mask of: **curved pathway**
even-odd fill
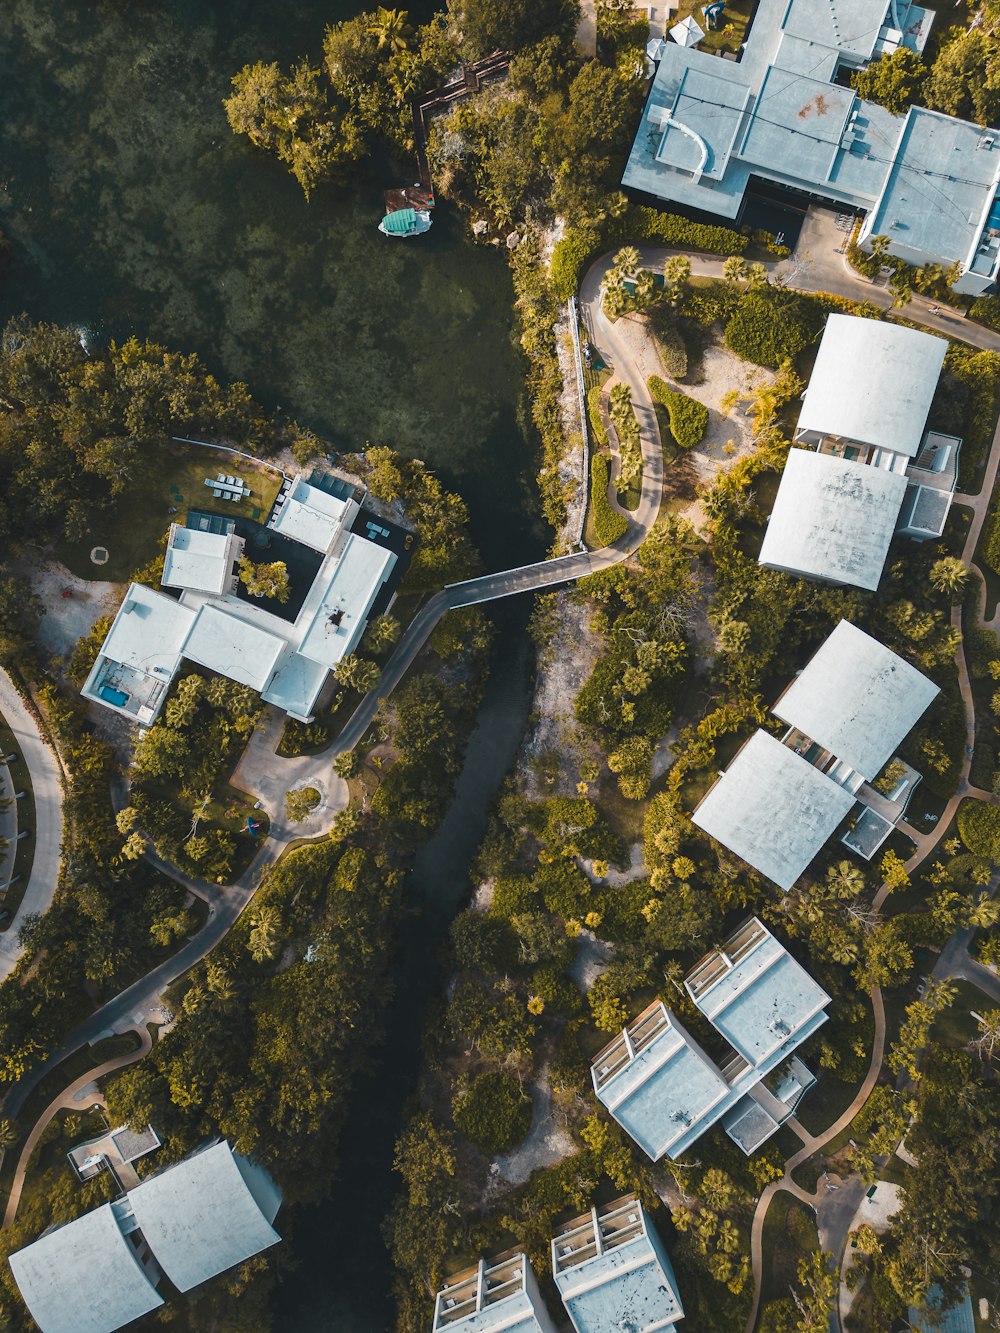
[[[30,875],[20,905],[9,926],[0,936],[0,982],[15,969],[22,952],[17,940],[18,931],[27,914],[44,914],[51,904],[56,891],[60,871],[63,830],[63,793],[61,771],[55,754],[43,737],[36,720],[25,704],[8,674],[0,668],[0,711],[14,735],[30,776],[35,809],[34,852]],[[9,865],[2,872],[6,881]]]
[[[134,1051],[126,1052],[105,1062],[77,1078],[47,1106],[33,1127],[22,1148],[15,1171],[2,1223],[4,1227],[13,1225],[31,1157],[50,1122],[60,1110],[82,1111],[94,1105],[105,1105],[97,1088],[87,1092],[91,1083],[140,1059],[151,1052],[153,1043],[148,1028],[144,1027],[132,1029],[139,1038],[139,1047]]]

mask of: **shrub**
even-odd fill
[[[573,1017],[579,1013],[583,1006],[583,998],[577,984],[560,969],[559,965],[550,963],[537,968],[532,972],[530,984],[533,992],[543,1000],[546,1008],[567,1017]]]
[[[581,267],[590,256],[594,248],[593,238],[570,231],[554,245],[549,271],[550,284],[553,296],[560,302],[568,301],[575,293]]]
[[[639,427],[632,404],[630,391],[625,384],[615,384],[610,393],[610,415],[615,427],[618,440],[620,468],[618,482],[619,491],[623,492],[640,484],[642,473],[642,459]]]
[[[669,417],[671,433],[679,447],[689,450],[701,442],[707,429],[709,418],[708,409],[701,403],[677,390],[673,390],[659,376],[650,376],[648,386],[652,398],[666,409]]]
[[[688,373],[688,351],[682,335],[670,311],[661,305],[653,311],[650,317],[650,331],[662,368],[667,376],[675,380],[683,379]]]
[[[523,1140],[531,1127],[532,1103],[515,1076],[501,1071],[493,1071],[478,1076],[457,1092],[452,1107],[456,1127],[466,1137],[489,1153],[508,1151]]]
[[[1000,862],[1000,808],[975,799],[962,800],[958,813],[958,829],[963,842],[970,852],[990,859],[995,862]]]
[[[727,227],[694,222],[678,215],[666,213],[647,207],[638,207],[626,214],[626,221],[631,224],[627,232],[634,238],[657,242],[664,245],[685,250],[698,250],[723,256],[742,255],[748,247],[749,238]]]
[[[726,325],[724,336],[726,345],[740,358],[775,370],[786,360],[794,360],[815,337],[820,328],[819,307],[787,292],[782,292],[779,297],[759,292],[749,292],[741,298],[735,312]]]
[[[628,523],[625,517],[612,508],[608,499],[608,488],[610,480],[609,462],[605,455],[598,454],[593,457],[591,464],[591,490],[590,501],[594,532],[598,543],[602,547],[614,544],[624,536],[628,529]]]
[[[536,887],[528,877],[524,876],[499,877],[495,883],[493,895],[489,910],[491,916],[508,918],[538,908],[538,896]]]
[[[587,400],[588,419],[594,442],[600,449],[607,449],[609,445],[608,437],[601,418],[600,409],[601,385],[595,385],[588,391]]]
[[[1000,331],[1000,297],[993,295],[985,295],[977,298],[972,303],[969,310],[969,317],[978,322],[994,330]]]

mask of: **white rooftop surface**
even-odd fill
[[[258,690],[263,689],[286,645],[286,640],[266,630],[234,616],[224,609],[207,602],[201,608],[184,648],[184,656],[211,670]]]
[[[522,1290],[513,1293],[504,1299],[485,1306],[481,1309],[471,1312],[463,1318],[449,1321],[441,1326],[450,1333],[542,1333],[542,1327],[537,1318],[529,1295]]]
[[[312,661],[290,650],[280,661],[268,685],[261,693],[264,701],[282,709],[297,717],[303,718],[310,717],[328,675],[327,666]]]
[[[828,319],[800,412],[798,428],[878,446],[913,458],[918,451],[948,345],[945,339],[894,323],[832,313]]]
[[[760,943],[723,974],[714,986],[694,998],[696,1005],[737,1051],[756,1068],[795,1037],[801,1039],[830,1001],[830,997],[771,934],[766,934]]]
[[[181,1291],[186,1291],[273,1245],[280,1240],[251,1191],[227,1143],[222,1142],[194,1155],[144,1182],[129,1192],[129,1200],[144,1237],[170,1281]]]
[[[289,491],[273,522],[273,530],[321,552],[326,552],[337,533],[348,502],[310,485],[299,477]]]
[[[789,452],[759,556],[761,564],[819,579],[875,590],[878,585],[908,483],[903,474],[795,447]]]
[[[730,1086],[671,1015],[669,1025],[598,1091],[597,1095],[606,1108],[653,1160],[657,1160],[690,1136],[699,1123],[730,1096]]]
[[[783,889],[790,889],[856,802],[853,796],[771,735],[759,730],[748,741],[691,816],[694,823]]]
[[[111,1204],[106,1204],[59,1228],[10,1256],[9,1263],[22,1296],[42,1333],[110,1333],[164,1304],[163,1300],[143,1270],[132,1247],[121,1231]]]
[[[372,604],[379,590],[396,562],[396,555],[390,550],[351,533],[335,567],[332,578],[300,643],[299,650],[302,656],[331,667],[356,646]],[[343,613],[340,625],[333,624],[329,618],[339,610]]]
[[[841,621],[772,709],[776,716],[797,728],[872,782],[940,691],[937,686],[912,665],[848,621]]]
[[[168,679],[176,670],[197,613],[171,597],[140,584],[132,583],[101,650],[103,656],[147,674],[156,674]]]
[[[648,1238],[642,1235],[555,1275],[555,1281],[576,1329],[581,1333],[650,1333],[673,1325],[682,1317],[683,1311]]]
[[[230,552],[234,542],[230,535],[198,531],[172,524],[169,542],[165,553],[162,583],[171,587],[196,589],[212,593],[222,593],[228,585],[232,575]]]

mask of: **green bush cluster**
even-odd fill
[[[989,858],[996,863],[1000,863],[1000,808],[975,799],[965,799],[960,805],[957,818],[959,834],[968,850],[976,855]]]
[[[981,350],[953,342],[949,347],[928,420],[931,429],[962,436],[963,442],[959,463],[959,489],[970,490],[991,443],[1000,404],[1000,355],[992,351]]]
[[[1000,331],[1000,297],[993,295],[986,295],[975,298],[969,310],[970,318],[994,330]]]
[[[621,539],[628,530],[628,523],[625,517],[612,508],[608,498],[608,488],[610,480],[609,459],[604,455],[598,454],[593,457],[591,464],[591,487],[590,502],[595,536],[600,546],[612,545]]]
[[[669,417],[671,432],[678,446],[684,449],[694,448],[705,436],[709,419],[708,409],[701,403],[677,390],[673,390],[659,376],[651,376],[648,381],[648,387],[653,400],[665,408]]]
[[[615,427],[618,440],[620,467],[618,482],[619,491],[624,492],[640,485],[642,474],[642,460],[639,428],[632,404],[630,391],[626,385],[617,383],[611,391],[610,400],[610,415]]]
[[[688,374],[688,350],[673,313],[664,304],[653,308],[649,318],[650,332],[662,367],[667,376],[675,380],[683,379]]]
[[[607,449],[610,445],[600,412],[601,385],[594,385],[587,393],[587,405],[588,419],[594,443],[601,449]]]
[[[776,370],[785,360],[794,360],[817,335],[822,323],[819,310],[814,304],[788,292],[774,293],[748,292],[742,298],[725,328],[724,338],[729,349],[743,359]]]
[[[522,1141],[530,1130],[532,1115],[532,1104],[515,1075],[501,1071],[490,1071],[474,1078],[456,1093],[452,1107],[455,1124],[462,1134],[487,1152],[495,1153],[508,1151]]]
[[[581,268],[595,250],[593,239],[572,230],[554,245],[549,271],[550,284],[553,294],[558,301],[565,302],[575,294]]]
[[[663,213],[648,207],[638,207],[627,217],[634,222],[631,233],[634,237],[682,250],[696,250],[722,256],[743,255],[748,247],[749,238],[727,227],[695,222],[675,214]]]

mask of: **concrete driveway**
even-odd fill
[[[28,913],[44,914],[51,904],[57,887],[60,869],[63,832],[63,794],[60,769],[55,755],[43,738],[34,718],[26,707],[7,673],[0,669],[0,711],[13,732],[30,776],[35,804],[34,856],[29,880],[20,906],[7,930],[0,935],[0,981],[14,970],[22,952],[17,943],[18,931]]]

